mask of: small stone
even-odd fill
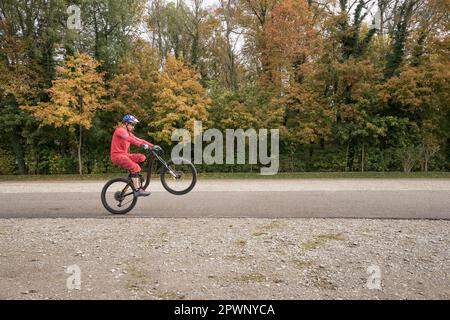
[[[31,289],[29,290],[27,290],[23,292],[20,292],[25,295],[27,294],[30,294],[37,293],[37,290]]]

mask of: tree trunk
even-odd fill
[[[313,144],[310,144],[308,148],[308,156],[306,164],[306,170],[307,172],[311,171],[312,164],[313,162],[314,148]]]
[[[365,155],[365,145],[363,142],[362,146],[361,157],[361,172],[364,172],[365,168],[364,169]]]
[[[40,165],[40,155],[38,151],[35,151],[35,155],[36,165],[35,169],[34,174],[39,175],[40,171],[39,169]]]
[[[13,133],[12,131],[11,141],[12,147],[14,151],[16,161],[18,166],[19,174],[23,175],[27,174],[26,169],[23,152],[22,146],[20,141],[20,137],[19,137],[17,132],[18,128],[14,128]]]
[[[294,172],[295,171],[294,166],[294,152],[291,152],[290,162],[291,172]]]
[[[405,149],[402,161],[404,172],[407,173],[411,172],[411,171],[416,163],[415,152],[415,150],[411,148],[410,148],[406,150]]]
[[[347,171],[353,171],[353,165],[355,153],[355,149],[353,144],[350,141],[348,145],[347,162]]]
[[[97,15],[96,8],[97,10],[96,6],[93,11],[94,30],[95,37],[94,50],[94,55],[95,59],[99,60],[100,58],[100,49],[99,31],[97,19]]]
[[[78,156],[79,170],[79,174],[82,175],[82,162],[81,155],[82,137],[82,127],[80,124],[79,131],[78,149]]]
[[[191,50],[191,64],[195,66],[198,64],[198,51],[199,43],[198,45],[199,39],[199,34],[198,29],[195,33],[195,34],[192,39]]]
[[[381,160],[382,172],[385,172],[386,168],[385,156],[383,151],[381,149],[380,152],[380,156]]]
[[[348,164],[349,148],[349,142],[347,143],[346,152],[346,158],[345,156],[346,161],[345,172],[348,172]]]

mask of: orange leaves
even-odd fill
[[[425,85],[425,74],[420,70],[416,68],[410,68],[399,74],[401,75],[390,78],[382,87],[381,99],[386,103],[388,101],[402,105],[405,111],[413,113],[417,112],[425,104],[429,103],[430,94],[432,94],[431,88]]]
[[[317,51],[319,44],[317,34],[317,29],[315,31],[311,12],[305,0],[284,0],[275,7],[272,12],[272,18],[266,27],[266,36],[269,41],[268,46],[282,54],[289,59],[293,59],[299,55],[308,55]]]
[[[311,12],[305,0],[283,0],[273,8],[271,20],[265,25],[266,55],[268,59],[275,77],[280,81],[283,75],[279,73],[286,69],[289,74],[291,68],[294,67],[293,73],[309,71],[304,67],[320,53],[321,45],[319,34],[315,28]]]
[[[41,68],[34,59],[30,58],[26,54],[29,49],[29,42],[15,35],[11,23],[3,19],[0,23],[0,76],[0,99],[5,95],[12,95],[17,102],[25,104],[33,100],[38,94],[40,89],[38,83],[42,81]]]
[[[353,101],[357,101],[363,98],[364,94],[368,92],[382,77],[381,71],[375,68],[371,61],[351,58],[343,62],[334,62],[333,67],[339,75],[338,84],[338,94],[347,98]]]

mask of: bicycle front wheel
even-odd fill
[[[161,172],[161,181],[164,188],[169,192],[175,195],[182,195],[186,194],[191,191],[194,187],[197,181],[197,172],[193,164],[189,161],[185,159],[177,158],[179,159],[174,159],[167,162],[167,167],[163,165]]]
[[[103,188],[101,195],[102,204],[110,213],[115,214],[125,214],[132,210],[137,203],[137,199],[134,195],[130,180],[122,178],[118,178],[109,181]]]

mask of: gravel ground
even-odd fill
[[[450,221],[426,220],[286,219],[178,219],[119,218],[115,219],[0,219],[0,299],[450,299]],[[74,265],[80,267],[80,289],[67,288],[73,278],[67,271]]]

